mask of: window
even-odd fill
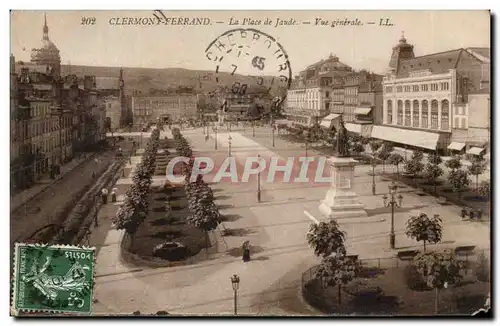
[[[408,84],[407,86],[404,86],[404,91],[406,92],[410,92],[411,88]]]
[[[442,82],[444,83],[440,83],[440,87],[442,91],[446,91],[449,90],[449,83],[447,82]]]
[[[396,91],[398,92],[402,92],[402,86],[397,86]]]
[[[397,110],[397,124],[399,125],[403,125],[403,103],[400,99],[397,103],[398,107]]]
[[[392,124],[393,122],[393,117],[392,106],[392,102],[393,101],[389,100],[387,102],[387,124]]]
[[[411,102],[408,100],[405,101],[404,124],[406,126],[411,126]]]
[[[326,91],[325,96],[327,98],[331,97],[330,96],[330,95],[329,91]]]
[[[422,103],[422,128],[428,128],[428,118],[429,114],[428,107],[428,101],[426,100],[425,99]]]
[[[413,92],[419,92],[419,85],[413,85]]]
[[[454,122],[454,127],[456,128],[460,128],[460,119],[459,117],[455,117]]]
[[[432,83],[431,86],[431,91],[438,91],[438,84],[436,83]]]
[[[466,118],[462,118],[461,121],[461,127],[462,129],[466,129]]]
[[[391,93],[393,91],[393,87],[391,86],[387,86],[386,89],[386,93]]]
[[[436,100],[432,100],[431,103],[431,129],[438,129],[438,101]]]
[[[444,130],[448,130],[449,128],[449,103],[447,100],[443,100],[441,103],[442,108],[441,109],[441,129]]]
[[[428,91],[428,85],[426,84],[422,84],[421,87],[421,91],[425,92]]]
[[[419,102],[418,100],[414,100],[413,103],[413,127],[419,127],[419,116],[420,118],[419,109]]]

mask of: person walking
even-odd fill
[[[250,261],[250,245],[249,241],[245,241],[242,246],[243,252],[243,256],[242,258],[244,262],[246,262]]]
[[[108,190],[105,188],[103,188],[101,192],[102,205],[103,204],[107,204],[108,196]]]

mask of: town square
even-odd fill
[[[220,316],[465,316],[490,307],[492,250],[491,183],[490,15],[486,12],[394,12],[389,20],[364,11],[345,16],[334,11],[313,15],[306,12],[215,12],[185,19],[220,21],[213,26],[172,26],[177,32],[168,35],[188,58],[178,64],[143,64],[145,52],[133,63],[84,64],[85,57],[70,65],[62,26],[75,17],[73,12],[12,11],[11,98],[11,211],[10,234],[13,302],[12,315],[139,316],[151,315]],[[439,47],[424,38],[424,29],[403,21],[456,22],[464,17],[475,21],[475,34]],[[374,28],[391,28],[371,55],[357,55],[339,48],[344,41],[341,29],[370,32]],[[131,11],[126,18],[144,19],[151,30],[175,18],[168,11]],[[107,31],[105,22],[125,18],[120,11],[88,12],[85,22]],[[314,44],[305,31],[323,26],[329,27],[321,33],[335,33],[339,41],[326,46]],[[28,54],[20,28],[28,20],[37,25],[31,29],[42,42]],[[361,47],[370,37],[359,34],[352,48]],[[316,55],[304,55],[304,41]],[[445,39],[446,32],[440,30],[434,41]],[[181,41],[186,36],[197,38],[193,44]],[[195,34],[203,28],[213,30],[211,34]],[[294,43],[291,28],[300,31]],[[81,26],[82,39],[91,35]],[[155,43],[145,35],[144,44]]]

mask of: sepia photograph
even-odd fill
[[[490,309],[492,256],[491,189],[491,12],[487,10],[152,10],[10,10],[10,315],[17,317],[193,316],[220,317],[343,317],[405,317],[470,316]]]

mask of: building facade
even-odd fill
[[[389,66],[389,71],[383,80],[383,125],[375,127],[373,131],[373,137],[395,142],[404,146],[428,150],[436,150],[445,153],[452,142],[460,143],[453,148],[465,147],[469,137],[459,131],[468,129],[469,105],[470,96],[473,90],[480,87],[482,64],[480,60],[464,49],[460,49],[417,57],[413,54],[413,46],[407,43],[405,38],[401,37],[398,44],[394,47]]]
[[[15,62],[14,56],[11,58],[11,189],[14,191],[26,188],[50,172],[52,177],[58,173],[60,166],[73,158],[75,151],[92,150],[94,145],[103,139],[104,111],[100,112],[97,107],[98,94],[95,90],[95,77],[91,76],[84,77],[84,85],[80,86],[77,76],[60,77],[61,69],[59,50],[49,38],[49,30],[45,16],[41,45],[37,48],[32,49],[30,63]]]
[[[175,94],[177,95],[157,96],[133,96],[132,101],[133,125],[141,127],[149,122],[156,121],[158,118],[163,119],[169,118],[171,122],[177,120],[184,118],[196,118],[197,114],[197,96],[193,94]]]
[[[121,102],[119,97],[113,96],[109,96],[104,98],[103,99],[103,104],[105,108],[106,116],[110,121],[110,127],[112,131],[118,130],[120,128],[121,124],[122,107]]]

